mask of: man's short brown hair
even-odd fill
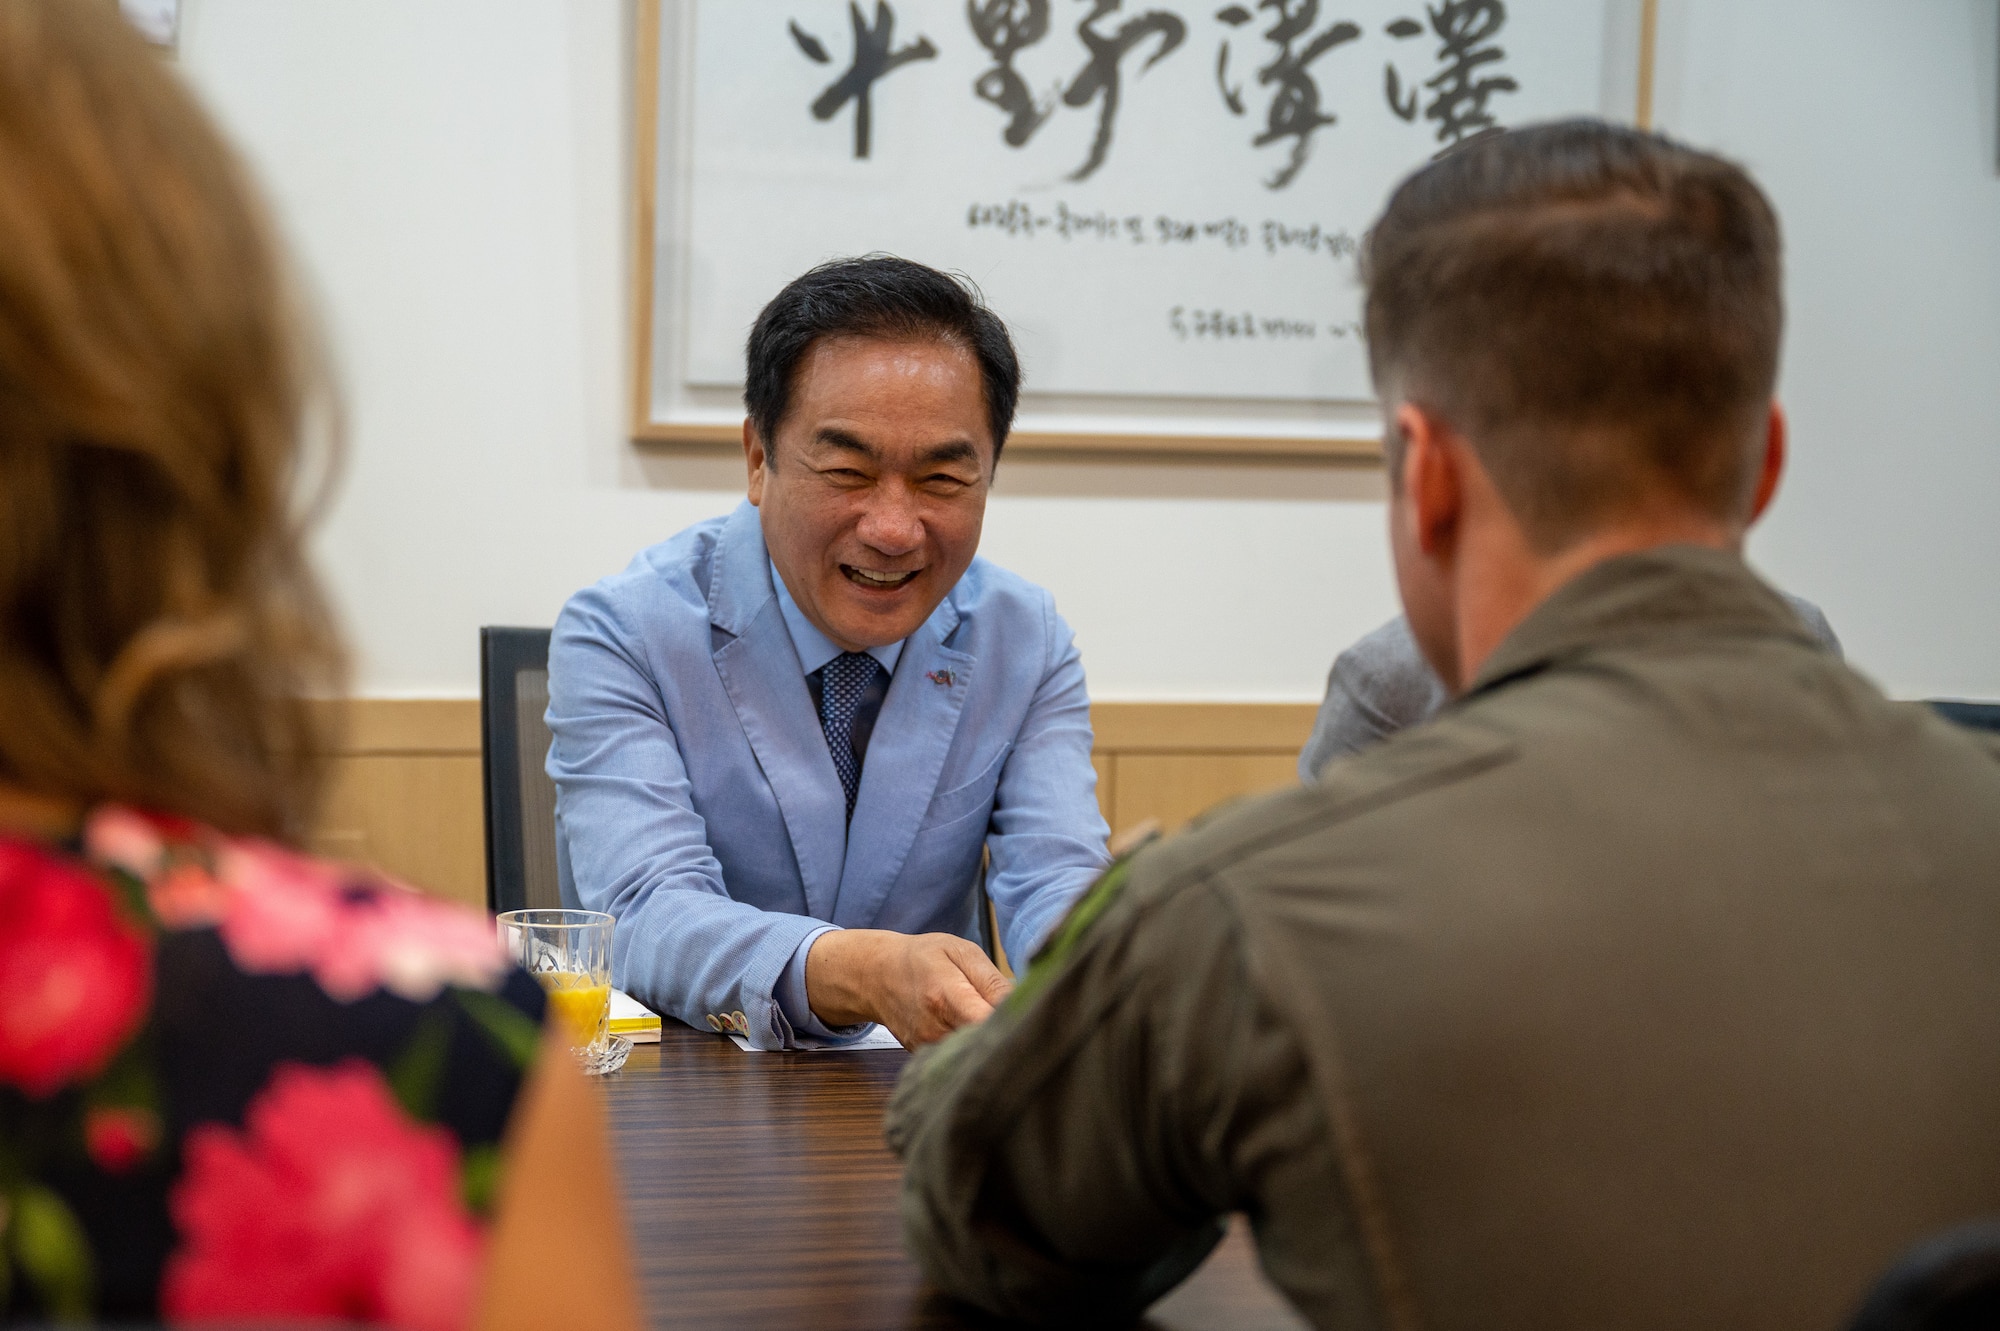
[[[1704,511],[1729,521],[1745,517],[1759,471],[1763,422],[1775,383],[1783,318],[1779,228],[1771,204],[1740,166],[1660,136],[1584,119],[1483,135],[1404,180],[1365,242],[1362,258],[1371,367],[1378,392],[1431,409],[1465,434],[1537,548],[1558,550],[1665,485]]]

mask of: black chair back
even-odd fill
[[[2000,703],[1959,700],[1934,699],[1927,702],[1931,708],[1947,719],[1966,727],[1989,731],[2000,732]]]
[[[532,908],[558,908],[564,905],[555,824],[556,790],[544,767],[552,736],[544,720],[548,699],[549,629],[484,626],[481,630],[481,713],[488,907],[493,912]]]
[[[1876,1286],[1850,1326],[1850,1331],[1991,1331],[2000,1326],[2000,1220],[1985,1220],[1957,1228],[1923,1241],[1902,1256]]]

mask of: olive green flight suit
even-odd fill
[[[1436,721],[1322,770],[1317,785],[1246,802],[1115,867],[1076,908],[996,1015],[913,1059],[889,1108],[888,1137],[905,1159],[905,1238],[934,1283],[989,1309],[1039,1320],[1093,1322],[1134,1315],[1194,1267],[1216,1240],[1218,1216],[1247,1213],[1270,1279],[1317,1326],[1461,1331],[1559,1331],[1576,1328],[1833,1331],[1902,1248],[1930,1232],[2000,1209],[2000,747],[1880,692],[1817,645],[1784,603],[1729,554],[1676,546],[1606,561],[1556,591],[1496,651],[1467,695]]]

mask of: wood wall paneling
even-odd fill
[[[322,720],[332,739],[329,788],[310,847],[320,854],[374,865],[394,877],[442,896],[482,907],[485,901],[484,820],[478,701],[423,698],[419,700],[361,700],[328,705]]]
[[[312,846],[318,853],[378,866],[395,877],[455,900],[481,905],[486,895],[478,701],[474,700],[361,700],[329,705],[326,719],[333,732],[331,784]],[[1170,833],[1217,803],[1289,785],[1315,710],[1311,704],[1101,703],[1092,708],[1099,807],[1116,835],[1152,818]]]
[[[1097,780],[1096,796],[1101,816],[1109,823],[1113,817],[1115,806],[1115,759],[1112,754],[1096,750],[1091,757]]]
[[[1114,812],[1110,820],[1115,836],[1149,819],[1156,821],[1163,833],[1172,834],[1206,810],[1242,797],[1295,785],[1297,751],[1285,752],[1181,753],[1122,753],[1117,756]]]
[[[336,759],[314,851],[338,858],[369,863],[404,881],[452,899],[482,907],[485,901],[484,816],[480,757],[476,751],[470,754],[384,754],[342,755]]]

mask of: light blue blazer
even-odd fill
[[[1097,809],[1086,682],[1071,633],[1047,592],[979,558],[903,647],[869,744],[850,828],[841,786],[774,588],[758,510],[747,503],[641,552],[625,570],[572,597],[551,638],[548,771],[558,787],[557,836],[579,904],[615,914],[614,983],[661,1011],[698,1026],[740,1013],[757,1047],[783,1048],[794,1038],[773,991],[802,940],[828,925],[974,934],[973,889],[983,846],[991,853],[988,884],[1009,956],[1023,961],[1106,864],[1107,829]]]

